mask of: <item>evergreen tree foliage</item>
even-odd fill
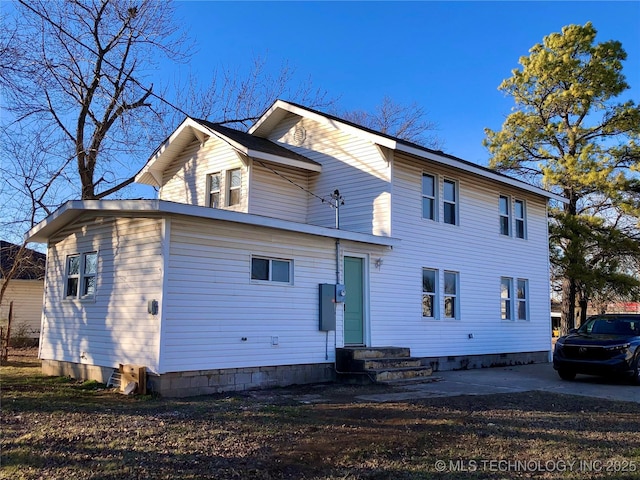
[[[498,87],[516,102],[513,111],[506,119],[500,131],[486,130],[485,144],[491,155],[490,166],[497,170],[512,173],[566,197],[568,202],[551,205],[550,249],[553,268],[562,284],[563,331],[574,326],[576,302],[580,304],[583,317],[588,301],[608,295],[614,301],[639,295],[640,238],[638,217],[640,213],[640,107],[631,100],[618,100],[629,87],[622,72],[626,54],[620,42],[614,40],[596,43],[596,30],[590,22],[583,25],[568,25],[559,33],[552,33],[530,49],[529,55],[520,58],[520,66]]]

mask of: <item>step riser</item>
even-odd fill
[[[359,347],[336,349],[336,366],[338,370],[348,376],[350,372],[355,374],[360,373],[367,373],[363,375],[377,383],[389,383],[414,382],[423,379],[427,380],[432,375],[432,367],[421,365],[421,360],[410,356],[410,349],[402,347],[379,347],[375,348]]]
[[[409,370],[400,370],[396,371],[392,370],[387,370],[376,372],[374,377],[375,381],[380,383],[396,381],[430,377],[432,374],[432,369],[429,367],[425,367],[421,369]]]
[[[420,359],[403,360],[405,359],[383,359],[379,360],[365,360],[361,362],[363,370],[375,370],[395,368],[422,367]]]
[[[350,350],[353,359],[363,360],[368,359],[389,358],[410,357],[410,349],[406,348],[382,348],[380,349],[360,349]]]

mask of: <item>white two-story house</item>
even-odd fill
[[[563,200],[549,192],[444,153],[433,151],[289,102],[277,101],[247,133],[188,117],[159,148],[136,177],[138,182],[158,187],[158,200],[70,201],[26,234],[31,242],[48,242],[47,270],[40,350],[44,372],[102,380],[121,363],[146,366],[152,388],[165,395],[185,395],[329,380],[335,377],[336,350],[345,347],[405,346],[426,365],[439,369],[546,361],[551,350],[547,204],[550,199]]]

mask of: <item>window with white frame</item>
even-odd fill
[[[208,175],[208,192],[209,190],[208,206],[212,208],[218,208],[222,205],[220,204],[221,198],[221,176],[220,172]]]
[[[518,279],[516,293],[517,291],[517,320],[528,320],[528,280],[524,279]]]
[[[458,272],[446,271],[444,273],[444,317],[455,319],[459,318],[459,297],[458,293],[459,283],[459,276]]]
[[[512,289],[512,278],[506,277],[501,277],[501,318],[504,320],[512,320],[512,302],[513,298]]]
[[[500,195],[499,200],[500,227],[500,232],[502,235],[511,236],[511,204],[510,197],[502,195]]]
[[[526,221],[525,202],[522,200],[515,200],[514,205],[515,229],[515,235],[517,238],[526,239]]]
[[[458,221],[458,215],[457,186],[457,182],[446,178],[443,183],[443,219],[446,224],[457,225]]]
[[[65,295],[66,298],[91,298],[95,296],[97,280],[97,266],[98,256],[97,252],[88,252],[90,253],[76,254],[67,256],[66,268]]]
[[[433,269],[423,268],[422,273],[422,317],[436,318],[437,314],[436,312],[438,303],[437,298],[437,283],[438,271]]]
[[[529,295],[527,279],[514,279],[510,277],[501,277],[501,318],[504,320],[529,320],[529,306],[528,301]]]
[[[291,260],[262,257],[252,257],[251,262],[251,279],[255,281],[260,281],[281,283],[288,284],[292,284],[292,267],[293,265]]]
[[[241,193],[242,178],[241,173],[241,169],[237,168],[229,171],[227,175],[228,190],[227,191],[227,206],[231,206],[236,205],[240,203]]]
[[[437,220],[437,212],[438,208],[437,195],[437,178],[433,175],[423,173],[422,178],[422,217],[431,220]]]

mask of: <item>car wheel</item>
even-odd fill
[[[573,371],[565,369],[560,369],[559,368],[558,373],[561,379],[569,381],[575,379],[576,375],[577,374]]]
[[[640,354],[638,354],[637,356],[636,354],[634,373],[633,372],[632,382],[636,385],[640,385]]]

